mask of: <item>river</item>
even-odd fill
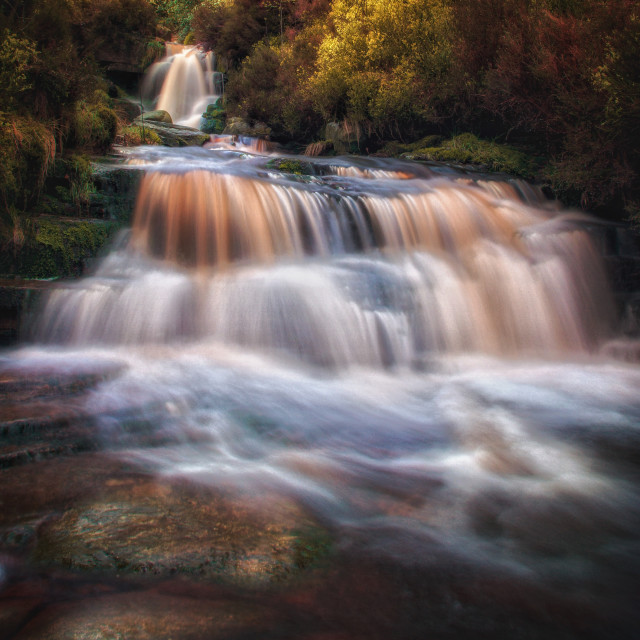
[[[384,158],[288,158],[222,139],[201,149],[136,148],[127,152],[129,166],[145,170],[131,232],[119,240],[90,277],[55,287],[40,309],[29,340],[0,355],[5,463],[1,470],[0,637],[5,638],[516,638],[633,638],[638,628],[637,590],[640,567],[640,367],[607,357],[606,345],[615,335],[613,304],[604,269],[588,235],[589,218],[552,206],[530,185]]]

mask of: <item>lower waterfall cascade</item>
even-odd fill
[[[591,237],[594,218],[558,207],[526,182],[429,164],[374,157],[291,157],[260,151],[248,140],[217,139],[203,148],[136,147],[124,151],[127,170],[143,172],[131,227],[119,237],[89,275],[75,281],[55,283],[37,308],[28,340],[0,353],[1,415],[0,605],[22,621],[11,640],[70,637],[379,639],[518,638],[537,640],[632,638],[638,629],[637,587],[640,574],[640,366],[610,358],[602,347],[615,335],[614,302],[605,267]]]

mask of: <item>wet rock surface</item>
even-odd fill
[[[252,602],[240,602],[215,598],[205,599],[151,591],[99,596],[68,603],[61,603],[48,608],[34,617],[24,628],[18,637],[22,640],[42,640],[127,638],[133,640],[156,640],[218,638],[230,638],[250,632],[254,636],[269,637],[275,617],[271,611]]]
[[[449,546],[436,534],[437,510],[434,496],[444,489],[442,482],[420,483],[351,486],[348,492],[349,512],[366,514],[362,521],[328,527],[289,493],[253,483],[251,490],[229,480],[159,473],[140,452],[157,451],[176,442],[176,435],[158,429],[163,408],[142,403],[97,410],[89,400],[100,386],[121,379],[127,367],[119,361],[96,356],[74,367],[0,365],[0,527],[0,640],[103,640],[285,638],[306,640],[520,638],[554,640],[628,638],[638,614],[630,608],[637,585],[636,539],[622,532],[614,545],[596,544],[596,537],[583,531],[594,518],[570,519],[561,530],[552,510],[538,521],[507,512],[497,490],[470,510],[484,541],[505,535],[505,527],[511,526],[511,549],[519,542],[532,551],[548,545],[548,556],[581,572],[578,582],[565,575],[566,568],[538,577],[484,557],[482,547]],[[419,534],[409,523],[433,524],[433,536]],[[515,481],[527,475],[526,469],[500,469]],[[603,555],[598,571],[584,563],[596,554]],[[21,461],[8,462],[16,451],[26,452]],[[292,465],[312,465],[303,455]],[[116,423],[121,431],[105,431],[105,425]],[[575,558],[581,540],[591,541]]]
[[[160,138],[163,144],[171,147],[200,146],[209,141],[210,136],[198,130],[183,125],[173,124],[169,122],[158,120],[149,120],[145,115],[144,120],[139,118],[133,121],[135,125],[143,126],[149,130],[155,132]]]
[[[286,618],[248,595],[286,588],[325,564],[331,548],[330,534],[292,500],[268,491],[241,493],[201,486],[176,478],[156,476],[137,464],[124,462],[104,449],[109,447],[96,433],[96,417],[83,408],[84,396],[103,380],[118,375],[118,367],[101,366],[70,374],[0,368],[0,621],[0,638],[150,638],[272,637],[274,625],[287,625]]]
[[[100,495],[90,502],[68,509],[58,517],[52,517],[38,529],[37,541],[31,558],[40,566],[58,566],[85,571],[161,576],[180,575],[251,585],[282,581],[300,572],[303,567],[299,554],[306,538],[325,537],[300,510],[280,499],[265,497],[258,504],[253,500],[246,502],[237,497],[232,501],[213,491],[198,489],[187,484],[177,485],[165,480],[110,479]]]

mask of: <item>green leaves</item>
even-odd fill
[[[38,58],[38,54],[35,42],[28,38],[20,36],[6,29],[2,35],[0,47],[0,85],[2,89],[0,93],[0,108],[11,108],[15,106],[26,92],[33,88],[34,81],[33,70]]]

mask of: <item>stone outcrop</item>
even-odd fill
[[[142,115],[134,120],[133,124],[137,126],[144,126],[147,130],[155,132],[159,137],[164,145],[172,147],[193,146],[201,146],[210,140],[209,135],[198,130],[181,125],[173,124],[169,114],[165,111],[154,111]]]

